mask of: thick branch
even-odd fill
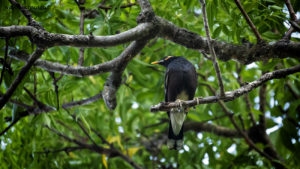
[[[140,52],[144,47],[147,43],[147,39],[143,40],[141,40],[132,42],[120,55],[119,57],[123,59],[116,65],[114,70],[108,78],[105,84],[102,94],[104,100],[106,105],[110,110],[114,110],[117,104],[116,93],[121,83],[122,77],[121,77],[123,72],[130,60]]]
[[[141,39],[152,34],[153,33],[154,25],[150,23],[142,23],[137,26],[131,29],[116,35],[101,36],[83,35],[76,35],[58,34],[52,33],[29,26],[14,26],[0,27],[0,37],[7,37],[28,36],[34,44],[42,45],[47,47],[58,46],[64,46],[87,47],[103,47],[114,46],[126,43],[135,40]]]
[[[236,90],[232,91],[226,92],[224,97],[216,96],[210,96],[203,98],[200,97],[193,100],[186,101],[182,101],[180,104],[175,102],[166,103],[164,102],[160,103],[157,105],[152,106],[150,110],[151,112],[162,111],[166,111],[171,109],[172,108],[178,107],[181,105],[185,107],[191,107],[200,104],[204,104],[218,102],[216,101],[222,100],[225,102],[231,101],[238,97],[242,96],[243,94],[248,93],[259,86],[268,81],[272,79],[277,79],[282,78],[294,73],[299,72],[300,72],[300,65],[295,66],[290,68],[277,70],[272,72],[266,73],[259,78],[259,79],[249,83]]]
[[[75,67],[75,66],[64,65],[59,63],[47,61],[40,59],[35,62],[35,65],[44,69],[51,72],[57,72],[63,74],[67,74],[75,76],[80,76],[78,77],[93,75],[108,72],[115,71],[119,71],[119,70],[122,65],[126,65],[129,60],[131,60],[142,48],[144,46],[139,44],[139,48],[134,47],[137,45],[136,42],[135,42],[130,45],[127,48],[128,51],[124,51],[117,57],[107,62],[87,67],[79,66]],[[10,51],[9,56],[19,60],[26,61],[27,61],[28,57],[27,53],[16,51]],[[135,52],[131,55],[127,56],[128,52]]]
[[[290,57],[299,58],[300,48],[300,43],[281,41],[271,43],[267,44],[245,45],[237,45],[223,42],[215,40],[212,40],[213,46],[218,58],[223,61],[236,60],[244,64],[248,64],[253,62],[258,61],[268,60],[272,58],[285,58]],[[161,27],[159,36],[162,38],[167,39],[186,47],[194,49],[201,50],[206,53],[210,53],[210,51],[206,39],[186,29],[178,27],[172,23],[166,20],[159,17],[156,17],[159,22]]]

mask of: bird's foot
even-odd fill
[[[179,99],[178,99],[174,102],[179,104],[179,107],[173,108],[171,110],[172,112],[177,113],[181,112],[185,112],[184,107],[183,109],[182,103],[183,101]]]

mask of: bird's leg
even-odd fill
[[[186,113],[186,112],[182,105],[183,100],[177,99],[175,102],[179,104],[179,107],[175,108],[176,110],[177,108],[177,112],[182,112]]]

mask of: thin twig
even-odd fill
[[[0,84],[1,86],[4,75],[5,71],[7,68],[7,63],[8,49],[9,43],[8,45],[9,41],[9,37],[5,38],[5,50],[2,66],[2,68],[0,80]]]
[[[53,84],[56,97],[56,108],[58,111],[60,106],[59,101],[60,103],[59,98],[59,92],[58,88],[59,88],[57,84],[57,83],[63,76],[63,74],[59,74],[61,75],[57,78],[55,77],[55,73],[53,72],[49,72],[50,75],[53,81],[52,85]]]
[[[257,39],[258,44],[259,42],[263,42],[263,40],[255,25],[254,25],[252,21],[246,12],[243,8],[241,4],[240,0],[235,0],[235,2],[237,6],[241,12],[243,16],[252,30],[255,35]]]
[[[84,105],[89,104],[96,101],[100,99],[102,99],[102,92],[100,92],[94,96],[91,97],[86,99],[75,101],[70,102],[63,104],[62,103],[62,108],[66,109],[77,106],[80,106]]]
[[[138,5],[137,3],[127,3],[129,4],[122,5],[119,7],[120,9],[127,8]],[[100,4],[99,3],[98,8],[106,10],[112,9],[112,7],[110,6],[106,6],[102,4]]]
[[[50,127],[46,125],[45,126],[45,127],[54,133],[66,140],[72,143],[74,143],[81,147],[83,148],[81,149],[88,149],[90,150],[98,153],[107,155],[109,157],[115,157],[119,156],[120,157],[123,159],[136,169],[142,169],[142,167],[141,167],[130,158],[124,154],[113,147],[107,148],[102,147],[97,145],[92,145],[84,143],[76,139],[71,138],[68,136],[55,129]]]
[[[290,18],[292,21],[296,21],[297,19],[297,17],[292,5],[290,1],[291,0],[285,0],[285,3],[287,8],[289,12]]]
[[[72,114],[66,109],[65,109],[72,118],[74,122],[78,123],[77,124],[88,138],[94,145],[97,145],[93,138],[91,136],[85,128],[82,123],[82,120],[81,119],[76,117],[76,115]]]
[[[84,24],[85,16],[84,18],[85,9],[84,5],[85,1],[83,1],[83,4],[80,3],[75,0],[76,3],[80,11],[80,23],[79,27],[80,31],[80,35],[84,35]],[[79,66],[82,66],[84,62],[84,49],[82,46],[79,50],[79,54],[78,63]]]
[[[7,127],[0,132],[0,136],[1,136],[5,133],[19,121],[20,121],[22,117],[18,117],[20,118],[15,118]],[[20,113],[22,113],[21,111]],[[26,112],[27,114],[27,111]]]
[[[263,125],[263,129],[266,129],[265,113],[265,107],[267,103],[266,102],[266,96],[267,92],[266,90],[267,86],[268,85],[265,84],[261,85],[259,92],[259,109],[261,113],[259,116],[259,123],[262,127]]]
[[[252,125],[256,125],[256,122],[252,111],[251,110],[252,107],[251,102],[249,98],[249,94],[247,92],[244,96],[244,99],[246,103],[246,107],[247,109],[245,110],[248,110],[248,114],[250,118],[250,120],[252,123]],[[236,71],[238,75],[238,76],[237,80],[241,88],[244,84],[242,80],[241,73],[241,68],[237,62],[236,65]]]
[[[267,158],[268,160],[273,161],[274,159],[270,156],[264,152],[259,149],[253,142],[249,137],[246,132],[241,129],[237,124],[233,117],[233,115],[227,107],[222,100],[219,100],[219,104],[220,104],[223,110],[227,115],[230,119],[235,128],[240,132],[248,144],[248,145],[254,149],[261,155]]]
[[[14,0],[9,0],[11,4],[17,8],[21,11],[28,21],[28,25],[30,25],[36,28],[43,29],[43,27],[37,22],[33,19],[29,10],[21,5],[21,4]]]
[[[15,90],[16,90],[18,86],[22,81],[27,73],[33,65],[36,60],[42,55],[45,49],[38,47],[30,57],[28,60],[27,64],[22,68],[9,88],[6,92],[0,99],[0,109],[4,108],[3,107],[8,101],[13,94]]]
[[[207,40],[208,45],[210,50],[211,56],[212,54],[213,63],[217,77],[219,86],[220,88],[220,93],[221,97],[224,97],[225,95],[225,91],[221,75],[220,67],[219,66],[214,48],[212,43],[211,42],[211,38],[209,29],[208,24],[207,18],[206,7],[205,0],[199,0],[201,5],[202,5],[202,9],[204,24],[206,32]]]
[[[287,32],[285,34],[282,39],[286,41],[290,41],[289,40],[291,37],[291,35],[297,28],[298,25],[297,24],[297,17],[293,8],[291,4],[290,0],[285,0],[285,3],[288,9],[290,16],[291,21],[289,22],[291,22],[291,26]],[[297,25],[297,26],[296,26],[294,25]]]
[[[61,152],[65,152],[67,153],[79,150],[87,149],[85,147],[77,146],[69,146],[71,147],[66,147],[59,149],[52,150],[38,151],[37,151],[33,153],[42,154],[57,153]]]

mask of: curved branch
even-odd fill
[[[151,107],[150,111],[152,112],[161,111],[166,111],[179,106],[190,107],[200,104],[214,103],[220,100],[224,101],[225,102],[231,101],[238,97],[242,96],[243,94],[248,93],[259,86],[272,79],[277,79],[282,78],[294,73],[299,72],[300,72],[300,65],[298,65],[293,67],[284,69],[277,70],[272,72],[266,73],[263,75],[258,79],[245,85],[240,88],[233,91],[225,92],[225,96],[224,97],[218,96],[210,96],[203,98],[199,97],[194,99],[194,100],[185,101],[181,101],[180,105],[176,102],[168,102],[170,103],[162,102],[160,103]]]
[[[119,54],[121,55],[111,60],[104,63],[99,64],[92,66],[87,67],[83,66],[75,66],[65,65],[55,62],[48,61],[40,59],[39,59],[35,62],[35,66],[37,66],[45,70],[52,72],[56,72],[58,73],[71,75],[80,77],[99,74],[112,71],[116,71],[117,70],[119,65],[120,65],[128,59],[126,55]],[[15,59],[25,61],[25,63],[28,59],[28,55],[26,53],[17,51],[10,51],[9,56]]]
[[[142,23],[131,29],[121,33],[114,35],[103,36],[81,35],[72,35],[64,34],[50,33],[44,30],[37,29],[31,26],[12,26],[0,27],[0,37],[6,37],[27,36],[30,38],[33,43],[47,47],[60,46],[64,46],[87,47],[103,47],[114,46],[126,43],[135,40],[141,39],[148,36],[152,34],[155,27],[152,23]]]
[[[147,42],[146,38],[145,40],[141,40],[132,42],[120,55],[119,57],[125,59],[122,59],[108,78],[106,82],[102,93],[103,99],[104,100],[106,105],[110,110],[114,110],[117,104],[116,93],[121,83],[122,77],[121,77],[123,72],[130,60],[140,52],[144,47],[147,43]]]

